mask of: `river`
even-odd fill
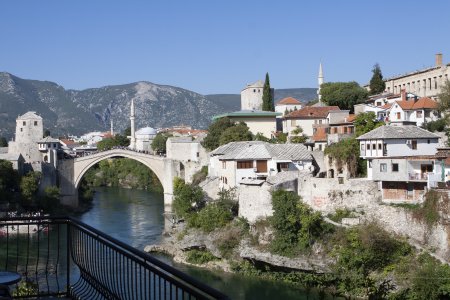
[[[95,194],[92,208],[77,218],[82,221],[116,238],[141,250],[148,244],[157,244],[161,239],[164,226],[163,212],[164,210],[163,195],[142,190],[115,188],[97,188]],[[232,299],[318,299],[317,294],[312,294],[302,290],[283,283],[264,280],[218,271],[213,271],[175,263],[170,258],[163,256],[158,256],[158,258],[171,265],[228,295]]]

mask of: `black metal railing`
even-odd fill
[[[13,271],[22,275],[22,281],[11,288],[15,298],[62,296],[77,299],[228,299],[225,295],[145,253],[117,240],[94,228],[69,217],[18,217],[14,218],[0,218],[0,270]]]

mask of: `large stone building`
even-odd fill
[[[450,76],[450,64],[443,64],[443,58],[442,54],[436,54],[435,66],[428,68],[389,78],[385,80],[386,87],[384,91],[396,94],[400,94],[402,89],[404,89],[409,93],[413,93],[421,97],[428,97],[436,99],[441,92],[441,87]]]
[[[262,99],[264,83],[260,80],[258,80],[258,81],[252,84],[247,84],[245,88],[241,91],[241,110],[262,110]]]

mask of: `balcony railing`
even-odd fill
[[[409,173],[409,180],[424,181],[426,181],[428,178],[428,174],[426,173]]]
[[[119,241],[88,225],[68,217],[28,217],[24,218],[0,218],[0,270],[14,271],[22,276],[21,282],[11,288],[13,292],[20,286],[21,293],[13,298],[66,297],[77,299],[229,299],[225,295],[145,253]]]

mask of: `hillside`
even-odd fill
[[[240,94],[232,94],[202,95],[182,88],[142,81],[128,84],[108,86],[83,90],[67,90],[54,82],[22,79],[6,72],[0,72],[0,135],[9,139],[13,136],[15,128],[15,119],[20,115],[28,111],[35,111],[44,118],[44,127],[50,130],[53,136],[72,134],[78,135],[91,131],[104,131],[109,130],[112,117],[115,131],[123,131],[129,124],[130,102],[134,99],[136,110],[136,127],[150,126],[158,128],[184,124],[197,128],[206,128],[209,124],[213,115],[240,109]],[[315,98],[316,89],[307,88],[281,89],[275,91],[275,101],[288,96],[292,96],[304,102]]]

